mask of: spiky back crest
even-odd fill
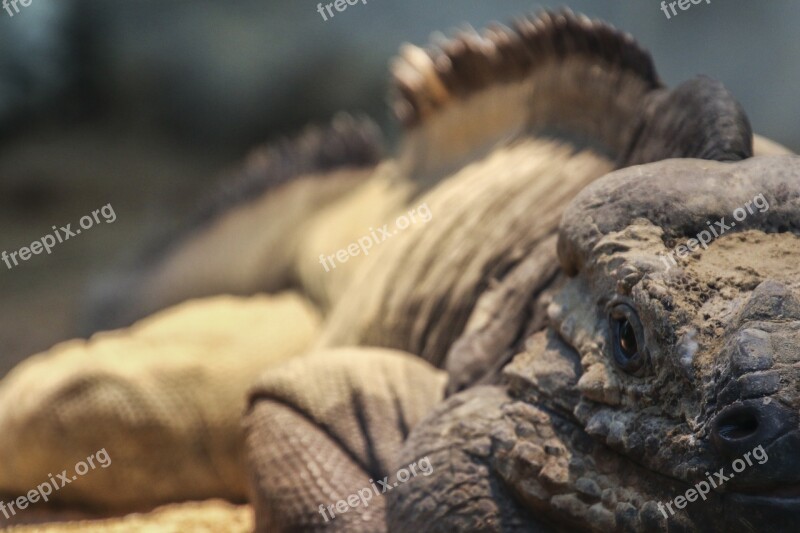
[[[458,32],[450,39],[440,40],[424,50],[411,45],[404,45],[392,66],[393,96],[392,109],[396,118],[406,127],[412,128],[420,124],[454,100],[464,99],[494,84],[525,79],[550,62],[561,62],[573,58],[579,58],[630,73],[641,79],[647,88],[654,89],[662,86],[649,52],[640,46],[629,34],[621,32],[604,22],[591,20],[585,16],[564,10],[557,12],[546,12],[517,19],[508,27],[496,23],[489,25],[481,34],[472,29]]]
[[[516,19],[509,28],[495,23],[480,33],[471,29],[459,32],[450,39],[438,37],[428,49],[405,45],[392,67],[393,113],[408,131],[399,159],[406,172],[426,189],[471,162],[476,161],[501,145],[523,136],[557,137],[578,148],[589,147],[614,161],[617,168],[675,157],[690,157],[714,160],[739,160],[752,156],[752,132],[745,113],[733,96],[719,82],[700,76],[670,91],[662,85],[649,53],[628,34],[619,31],[606,23],[564,10]]]
[[[427,50],[405,44],[392,66],[392,111],[408,132],[398,158],[404,170],[425,188],[493,150],[498,144],[523,135],[561,137],[578,146],[591,146],[613,159],[627,150],[638,127],[638,116],[648,95],[662,87],[649,54],[630,36],[603,22],[595,21],[568,11],[542,13],[518,19],[508,27],[494,23],[481,33],[471,29],[459,32],[451,39],[437,38]]]

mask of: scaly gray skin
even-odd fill
[[[568,528],[599,531],[793,531],[800,513],[800,464],[797,453],[800,442],[800,272],[800,157],[754,158],[734,164],[689,160],[670,160],[617,171],[588,187],[569,205],[560,226],[559,259],[570,278],[551,300],[548,329],[525,338],[498,386],[471,389],[452,397],[411,432],[400,461],[429,454],[437,473],[389,494],[389,530],[458,531],[547,531]],[[723,218],[730,230],[669,269],[660,256]],[[672,514],[662,505],[711,477],[721,470],[730,479],[701,499]],[[622,350],[615,327],[626,320],[635,331],[636,356]],[[767,201],[746,218],[733,226],[732,213],[762,193]],[[732,462],[760,446],[764,452],[749,455],[752,465],[733,475]]]

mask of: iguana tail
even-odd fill
[[[91,331],[124,326],[153,312],[191,298],[222,294],[251,294],[257,292],[275,292],[293,286],[294,258],[306,218],[322,206],[345,194],[367,178],[383,154],[380,130],[368,120],[339,115],[326,127],[309,129],[293,139],[280,141],[254,150],[240,169],[224,179],[219,190],[180,234],[172,236],[145,254],[136,267],[94,286],[88,326]]]

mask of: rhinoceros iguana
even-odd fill
[[[478,33],[465,31],[426,50],[407,45],[394,65],[394,112],[408,130],[396,157],[379,161],[374,127],[347,118],[253,157],[228,199],[181,238],[161,248],[102,307],[101,318],[126,322],[189,298],[222,293],[293,290],[305,296],[325,316],[317,331],[312,311],[296,300],[268,302],[269,340],[255,334],[252,320],[227,327],[197,361],[184,363],[171,381],[157,380],[164,362],[142,357],[145,378],[113,371],[114,363],[73,356],[71,379],[48,384],[48,397],[28,403],[28,416],[0,418],[0,449],[25,465],[26,479],[0,479],[0,492],[22,491],[43,473],[100,448],[109,431],[131,431],[128,441],[108,450],[117,465],[84,477],[70,501],[121,511],[185,499],[250,497],[258,531],[729,531],[789,531],[799,515],[800,305],[800,159],[753,135],[744,111],[720,84],[702,76],[669,90],[660,82],[649,55],[632,38],[602,23],[564,11],[528,17]],[[262,343],[264,371],[247,390],[248,372],[202,372],[221,358],[235,368],[241,340],[253,335]],[[63,348],[14,373],[0,388],[0,400],[7,409],[45,373],[45,365],[64,361]],[[110,335],[134,353],[165,343],[135,328]],[[241,405],[226,397],[225,410],[214,411],[215,381],[242,384]],[[300,320],[312,346],[306,350],[301,337],[288,344],[273,329],[293,329],[274,312]],[[163,399],[180,424],[137,410],[150,393]],[[189,302],[197,312],[189,330],[202,337],[204,304],[212,325],[219,312],[212,303]],[[79,393],[94,401],[88,408],[73,400],[68,414],[35,417]],[[236,407],[245,408],[242,453],[228,426]],[[106,415],[103,431],[74,425],[99,405]],[[416,205],[432,215],[425,223],[404,228],[397,222]],[[379,226],[383,237],[359,255],[348,251]],[[35,434],[66,434],[65,455]],[[69,349],[103,353],[105,337]],[[140,427],[150,427],[148,446],[135,447]],[[334,268],[322,266],[327,254],[343,253]],[[162,471],[152,495],[143,487]],[[192,473],[199,468],[203,486],[192,485]],[[201,402],[194,396],[205,386],[209,395]],[[248,369],[256,356],[248,343]],[[13,446],[25,433],[25,449]],[[222,464],[217,492],[214,471]]]

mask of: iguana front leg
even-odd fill
[[[375,532],[386,531],[384,490],[391,486],[397,469],[419,460],[397,463],[397,455],[410,430],[443,398],[445,374],[413,355],[398,351],[370,348],[344,348],[317,352],[291,362],[264,375],[252,392],[250,406],[245,416],[246,445],[258,531],[336,531]],[[406,483],[413,486],[421,476],[416,476]]]

